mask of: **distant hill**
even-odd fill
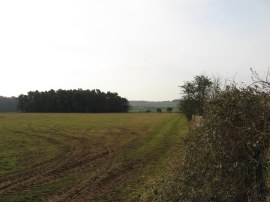
[[[17,110],[17,101],[15,97],[6,97],[0,96],[0,112],[16,112]]]
[[[149,110],[153,112],[156,112],[156,108],[160,108],[165,112],[168,107],[172,107],[174,112],[178,111],[178,105],[180,100],[178,99],[170,101],[129,101],[129,102],[131,106],[130,112],[143,112],[147,110]]]

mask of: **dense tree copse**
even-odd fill
[[[103,112],[127,112],[129,108],[129,103],[127,99],[120,97],[117,93],[109,92],[105,93],[98,90],[84,90],[80,89],[76,90],[64,90],[60,89],[56,91],[52,90],[43,92],[35,91],[31,91],[26,95],[20,95],[18,98],[18,110],[22,112],[92,112],[96,113]]]

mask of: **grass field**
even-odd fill
[[[155,187],[168,175],[173,175],[174,169],[170,169],[182,160],[177,157],[176,147],[179,140],[187,131],[187,121],[182,115],[171,113],[161,113],[145,114],[141,113],[111,114],[44,114],[2,113],[0,117],[0,201],[150,201],[155,200]]]

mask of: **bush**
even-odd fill
[[[173,109],[172,107],[169,107],[165,110],[169,113],[172,113]]]
[[[270,129],[270,99],[268,94],[250,88],[244,89],[229,88],[213,99],[206,108],[206,112],[205,117],[201,126],[192,130],[188,135],[183,142],[184,155],[184,167],[181,176],[181,189],[177,196],[177,200],[186,201],[266,201],[268,191],[267,186],[267,154],[269,147]]]
[[[156,110],[159,114],[160,112],[161,114],[162,110],[161,108],[157,108]]]

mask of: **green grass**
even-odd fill
[[[44,184],[36,188],[33,188],[33,189],[20,192],[14,194],[4,198],[4,199],[0,200],[3,202],[13,202],[17,201],[24,202],[34,202],[41,201],[45,200],[47,195],[53,194],[55,191],[56,190],[61,191],[65,189],[67,187],[71,186],[72,180],[73,179],[67,178],[66,179],[57,181],[53,183]]]
[[[185,118],[181,115],[173,113],[159,113],[147,114],[137,113],[115,114],[41,114],[3,113],[0,117],[0,182],[5,180],[9,176],[41,168],[41,176],[45,176],[43,181],[41,177],[26,182],[27,187],[15,188],[8,193],[3,195],[2,201],[36,201],[52,199],[60,196],[67,200],[71,198],[75,200],[83,196],[92,201],[106,201],[110,200],[127,201],[149,200],[154,198],[153,188],[163,177],[176,154],[175,149],[179,140],[187,131],[187,123]],[[59,169],[60,173],[52,174],[44,170],[48,165],[53,172]],[[92,160],[92,156],[99,156]],[[102,156],[103,151],[108,152]],[[70,193],[67,197],[64,193]],[[73,148],[74,152],[69,153]],[[77,190],[73,190],[74,186]]]

